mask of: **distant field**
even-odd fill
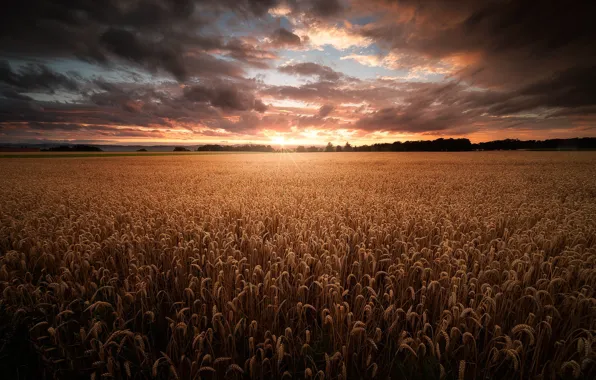
[[[19,152],[10,153],[8,152],[0,152],[0,158],[62,158],[85,157],[115,157],[138,156],[147,156],[196,155],[241,154],[254,154],[257,152],[199,152],[196,151],[192,152],[25,152],[27,153]]]
[[[106,160],[69,158],[0,160],[0,343],[0,370],[7,377],[55,378],[182,379],[206,378],[417,379],[596,379],[596,152],[470,152],[466,153],[352,153],[261,154],[137,153],[144,156]],[[136,154],[104,153],[99,156],[127,156]]]

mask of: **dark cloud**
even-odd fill
[[[210,78],[215,77],[234,77],[239,78],[243,77],[246,73],[242,66],[238,63],[227,60],[217,58],[209,54],[203,53],[198,53],[190,55],[190,54],[185,57],[185,63],[188,72],[190,72],[193,76],[197,76]]]
[[[464,120],[461,114],[447,107],[428,107],[422,110],[415,110],[407,106],[405,107],[397,107],[387,108],[376,111],[371,115],[362,118],[355,124],[358,128],[371,131],[387,131],[407,133],[423,133],[444,130],[455,127]]]
[[[322,106],[321,106],[318,112],[318,115],[321,117],[326,117],[331,114],[331,113],[335,108],[336,107],[331,104],[326,104]]]
[[[267,107],[261,100],[255,98],[254,95],[248,92],[239,90],[238,86],[234,86],[230,84],[219,84],[214,86],[207,86],[199,85],[185,88],[184,93],[184,98],[193,102],[202,103],[208,103],[213,106],[221,108],[225,110],[244,111],[255,110],[259,112],[264,112]]]
[[[251,44],[239,39],[233,39],[223,45],[222,45],[220,50],[227,53],[228,56],[257,68],[265,69],[269,68],[269,61],[277,57],[275,54],[267,50],[261,49]]]
[[[284,28],[279,28],[274,31],[271,38],[272,45],[276,47],[293,47],[301,45],[301,41],[300,37]]]
[[[294,14],[299,15],[301,14],[310,19],[329,19],[336,16],[338,17],[343,15],[348,7],[349,0],[344,1],[340,0],[290,0],[286,2],[291,8]]]
[[[200,0],[199,2],[202,4],[207,4],[212,7],[221,9],[226,10],[234,10],[241,11],[252,14],[258,16],[263,16],[270,9],[276,6],[281,1],[277,0]]]
[[[109,51],[117,56],[137,63],[146,67],[152,71],[158,68],[163,68],[174,75],[177,79],[182,80],[186,79],[187,71],[183,61],[181,47],[177,45],[174,41],[151,42],[128,30],[120,29],[110,28],[100,36],[100,43]]]
[[[73,133],[93,133],[94,135],[106,137],[144,137],[161,138],[165,137],[164,131],[157,129],[136,128],[101,125],[86,125],[67,123],[31,122],[21,127],[20,133],[66,132]]]
[[[575,108],[596,105],[596,65],[591,67],[576,67],[568,69],[564,71],[555,73],[554,75],[521,88],[517,93],[521,96],[534,97],[541,100],[536,102],[543,106],[551,107]]]
[[[513,87],[546,78],[556,72],[582,66],[586,67],[596,65],[596,26],[591,19],[596,10],[596,2],[578,2],[568,3],[555,0],[547,0],[539,2],[529,0],[509,1],[500,0],[488,1],[459,1],[455,2],[432,0],[423,3],[413,0],[382,0],[376,2],[390,5],[388,16],[359,30],[362,34],[373,39],[382,46],[403,54],[410,54],[438,58],[458,57],[460,67],[457,76],[476,85],[496,87]]]
[[[341,0],[314,0],[310,9],[311,13],[316,16],[324,17],[328,17],[335,16],[341,14],[344,9]]]
[[[99,91],[91,93],[89,96],[89,100],[94,104],[101,107],[109,107],[120,108],[125,111],[133,113],[141,113],[145,103],[149,103],[155,100],[161,101],[160,97],[152,90],[127,90],[115,84],[102,81],[96,81]]]
[[[358,103],[365,101],[380,108],[385,106],[389,106],[402,98],[405,92],[403,84],[398,87],[389,87],[378,81],[367,82],[361,81],[353,81],[348,78],[342,77],[342,81],[325,81],[309,82],[300,86],[270,86],[260,91],[264,94],[278,98],[300,100],[309,103],[328,104],[349,103]],[[416,88],[412,88],[408,91],[416,91]]]
[[[97,1],[23,0],[5,8],[0,15],[0,55],[51,58],[74,58],[104,64],[113,62],[114,58],[127,60],[153,72],[159,69],[171,74],[178,80],[184,80],[189,77],[204,74],[200,66],[194,65],[188,56],[203,52],[217,51],[240,61],[264,68],[273,55],[242,41],[213,33],[215,18],[206,16],[211,12],[230,12],[242,18],[260,16],[278,3],[270,0],[227,0],[223,1],[189,0],[157,0],[123,1],[115,0]]]
[[[300,100],[306,102],[323,103],[329,101],[334,101],[338,102],[343,101],[347,102],[354,100],[353,96],[348,92],[343,92],[330,82],[318,82],[314,83],[309,83],[298,87],[290,86],[272,86],[262,91],[264,94],[283,99],[289,99]]]
[[[17,101],[26,102],[34,100],[29,96],[21,94],[12,89],[8,88],[6,89],[1,89],[0,91],[0,95],[4,98],[2,102],[6,102],[7,100],[12,101]]]
[[[41,64],[34,65],[30,64],[19,68],[14,71],[7,61],[0,61],[0,82],[12,88],[10,92],[16,94],[10,97],[15,97],[17,92],[38,92],[53,93],[59,89],[69,91],[75,91],[79,89],[78,83],[73,79],[65,75],[53,71],[46,66]]]
[[[561,117],[576,117],[596,114],[596,108],[593,104],[596,77],[593,70],[581,69],[558,73],[547,79],[512,90],[471,89],[461,82],[435,83],[404,83],[395,90],[402,93],[395,101],[396,105],[388,106],[366,114],[355,124],[357,128],[368,130],[383,130],[408,133],[423,133],[460,130],[473,131],[472,125],[492,125],[510,129],[517,125],[538,129],[542,126],[550,128],[556,125],[568,127],[569,121]],[[356,91],[354,94],[370,102],[370,96],[364,91]]]
[[[305,62],[291,65],[287,65],[279,67],[278,71],[289,74],[304,76],[317,76],[319,80],[330,81],[336,81],[342,78],[342,74],[333,70],[330,67],[310,62]]]
[[[261,123],[261,120],[253,114],[244,114],[236,121],[232,121],[225,119],[217,120],[210,123],[209,124],[210,127],[218,129],[222,129],[228,132],[238,134],[256,134]]]
[[[574,68],[556,73],[549,77],[512,90],[496,90],[470,91],[461,94],[461,102],[472,108],[483,108],[487,114],[494,116],[504,116],[532,112],[543,114],[548,117],[555,115],[592,114],[596,112],[596,68]]]
[[[201,125],[224,130],[228,133],[238,133],[249,130],[256,134],[256,127],[259,123],[258,112],[263,112],[268,107],[246,90],[247,86],[241,84],[238,88],[221,86],[217,87],[187,87],[186,91],[179,93],[162,91],[148,86],[139,85],[129,88],[111,83],[97,82],[86,104],[66,104],[47,102],[33,102],[11,100],[7,102],[0,102],[0,129],[4,130],[8,129],[18,134],[19,128],[24,135],[35,134],[66,134],[70,133],[97,137],[130,137],[163,138],[171,128],[185,128],[199,135],[203,129]],[[240,116],[240,121],[233,122],[226,119],[228,115]],[[33,107],[37,103],[41,107]],[[251,127],[247,128],[249,120]]]
[[[400,100],[399,105],[383,108],[366,115],[355,124],[358,128],[366,130],[378,130],[407,133],[425,133],[446,130],[470,123],[482,113],[482,109],[470,109],[462,100],[466,89],[457,83],[437,84],[429,84],[406,85],[402,89],[406,95]]]
[[[27,124],[29,129],[39,131],[51,131],[55,130],[68,131],[80,131],[85,129],[84,125],[79,124],[69,123],[51,123],[35,122],[31,122]],[[105,128],[102,126],[94,126],[98,130]]]
[[[393,52],[398,58],[396,65],[406,68],[419,68],[423,70],[441,65],[451,70],[448,75],[461,83],[443,92],[452,98],[434,98],[434,93],[427,94],[428,88],[416,87],[396,105],[384,106],[360,120],[357,125],[363,128],[380,128],[412,132],[419,131],[448,130],[459,124],[479,122],[498,125],[502,117],[512,120],[523,114],[526,127],[532,119],[534,124],[546,125],[546,119],[557,119],[547,124],[558,122],[561,128],[569,124],[563,117],[577,117],[593,114],[596,107],[596,25],[591,18],[596,11],[596,2],[577,2],[569,3],[551,0],[537,2],[528,0],[510,1],[480,1],[464,0],[455,2],[434,0],[422,2],[414,0],[379,0],[374,2],[377,7],[377,20],[357,30],[364,36],[370,38],[387,51]],[[448,104],[450,108],[443,108],[440,104]]]
[[[69,103],[42,101],[31,101],[12,98],[0,102],[0,122],[31,122],[99,125],[131,125],[138,126],[161,125],[169,125],[171,121],[193,120],[214,115],[209,107],[190,103],[173,93],[155,89],[152,85],[122,85],[100,81],[96,81],[85,95],[84,99],[76,103]]]
[[[255,96],[255,84],[245,78],[247,65],[265,70],[276,55],[252,36],[234,37],[221,31],[218,23],[220,15],[233,22],[264,17],[268,9],[277,5],[277,1],[261,0],[153,0],[125,1],[115,0],[98,1],[24,0],[4,9],[0,16],[0,55],[8,61],[0,61],[0,121],[3,127],[27,125],[30,133],[49,133],[53,131],[125,136],[164,137],[150,132],[149,126],[194,128],[201,123],[215,125],[231,114],[256,123],[250,115],[264,112],[268,107]],[[52,71],[45,62],[57,62],[59,67],[65,59],[80,60],[103,67],[110,74],[89,79]],[[53,93],[59,90],[71,92],[76,100],[68,104],[61,101],[38,101],[25,94],[29,92]],[[297,42],[289,35],[278,32],[279,42],[289,44]],[[187,85],[183,88],[164,78],[163,74],[168,74]],[[42,63],[14,65],[15,59]],[[143,70],[158,75],[148,82]],[[128,130],[120,126],[140,127]]]

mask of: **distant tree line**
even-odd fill
[[[296,147],[296,152],[397,152],[420,151],[469,151],[474,150],[473,145],[468,139],[438,139],[433,141],[413,141],[386,143],[379,143],[371,145],[353,146],[348,142],[344,145],[338,145],[334,146],[332,143],[328,143],[324,148],[318,148],[314,146],[307,148],[300,146]]]
[[[352,148],[355,151],[379,151],[404,152],[427,151],[470,151],[474,150],[473,144],[469,140],[464,138],[456,139],[451,138],[447,139],[440,138],[435,140],[408,141],[402,142],[398,141],[391,143],[382,143],[370,145],[365,145]]]
[[[99,147],[86,145],[62,145],[64,146],[52,147],[45,149],[41,149],[42,152],[100,152],[104,151]]]
[[[239,152],[273,152],[276,150],[270,145],[264,145],[250,144],[230,146],[226,145],[209,144],[207,145],[198,146],[197,151],[209,151],[222,152],[226,151]]]
[[[507,139],[473,144],[474,148],[480,150],[596,150],[596,138],[572,138],[570,139],[558,139],[536,140],[528,140],[524,141],[516,139]]]
[[[353,146],[348,142],[343,145],[335,145],[328,143],[325,147],[309,146],[299,146],[294,150],[299,153],[314,152],[413,152],[419,151],[426,152],[453,152],[482,150],[486,151],[497,150],[596,150],[596,137],[588,138],[553,139],[543,140],[530,140],[508,139],[477,143],[473,143],[467,138],[447,139],[441,138],[434,140],[427,140],[386,143],[378,143],[370,145]],[[288,151],[288,149],[275,149],[270,145],[251,144],[237,145],[228,145],[208,144],[197,147],[196,151],[229,152],[267,152]],[[46,152],[102,152],[101,147],[86,145],[63,145],[40,150]],[[188,147],[178,146],[172,149],[176,152],[191,152]],[[143,148],[137,151],[147,151]]]
[[[469,139],[463,138],[455,139],[451,138],[447,139],[440,138],[435,140],[408,141],[402,142],[397,141],[392,143],[379,143],[370,145],[352,146],[348,142],[344,145],[334,145],[329,142],[325,148],[297,146],[296,152],[409,152],[425,151],[430,152],[452,152],[482,150],[596,150],[596,138],[548,139],[550,140],[530,140],[524,141],[516,139],[509,139],[478,143],[472,143]]]
[[[296,152],[302,153],[307,152],[319,152],[324,150],[316,146],[305,147],[303,146],[299,146],[296,148]]]

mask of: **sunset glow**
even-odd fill
[[[68,142],[108,144],[236,144],[249,143],[285,145],[366,144],[463,136],[474,142],[506,138],[538,139],[594,136],[596,128],[594,84],[596,57],[592,42],[596,39],[587,8],[569,12],[561,2],[506,1],[497,6],[473,1],[453,2],[431,1],[423,7],[411,0],[197,1],[146,0],[84,4],[47,1],[2,15],[4,28],[0,43],[0,141],[5,143]]]
[[[272,138],[272,140],[273,144],[281,146],[284,146],[285,144],[285,138],[282,136],[278,136],[280,137],[276,137]]]

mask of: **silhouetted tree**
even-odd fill
[[[263,145],[251,144],[232,146],[228,146],[213,144],[209,144],[207,145],[199,146],[196,151],[228,151],[241,152],[245,151],[252,152],[274,152],[275,150],[269,145]]]
[[[429,141],[407,141],[402,143],[398,141],[391,143],[380,143],[369,146],[362,146],[353,148],[353,150],[358,151],[392,152],[430,151],[469,151],[474,149],[471,143],[468,139],[441,139]]]
[[[190,150],[188,148],[184,147],[175,147],[173,151],[176,152],[190,152]]]
[[[515,150],[519,149],[534,150],[596,150],[596,138],[551,139],[542,141],[531,140],[523,141],[516,139],[507,139],[473,144],[467,138],[449,139],[440,138],[435,140],[409,141],[402,142],[398,141],[391,143],[379,143],[371,145],[351,146],[348,141],[344,146],[334,146],[330,141],[324,149],[313,146],[306,148],[302,146],[297,147],[296,152],[340,152],[361,151],[384,152],[447,151],[496,150]],[[237,151],[270,152],[276,151],[269,145],[246,145],[228,146],[212,144],[197,147],[197,151]],[[50,148],[53,150],[76,151],[80,146],[68,147]],[[99,148],[90,147],[94,150]]]
[[[199,146],[197,149],[197,151],[223,151],[224,149],[225,148],[221,145],[213,144],[206,144],[208,145]]]
[[[479,150],[553,150],[589,150],[596,149],[596,138],[572,138],[570,139],[548,139],[543,141],[533,140],[522,141],[517,139],[508,139],[485,142],[474,144],[474,149]]]
[[[100,152],[104,151],[101,148],[93,146],[85,145],[63,145],[65,146],[53,147],[47,149],[43,149],[40,151],[59,152]]]

